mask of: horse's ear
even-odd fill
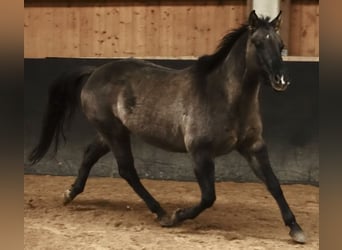
[[[281,17],[282,11],[280,11],[278,15],[276,15],[278,16],[274,18],[270,23],[277,32],[280,28],[281,23],[282,19]]]
[[[259,19],[254,9],[250,14],[249,17],[248,24],[249,30],[254,31],[256,30],[259,24]]]

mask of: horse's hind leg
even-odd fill
[[[141,182],[134,166],[134,161],[131,149],[130,137],[129,132],[123,126],[116,123],[111,126],[106,126],[107,129],[100,130],[110,146],[116,159],[120,176],[125,179],[128,183],[139,196],[141,198],[142,198],[150,210],[158,216],[159,222],[168,218],[166,212],[146,189]],[[108,131],[108,127],[112,127],[116,131]]]
[[[90,171],[93,165],[103,156],[110,150],[108,145],[104,143],[100,137],[97,137],[94,141],[87,146],[84,152],[83,159],[76,178],[70,189],[67,190],[64,194],[64,203],[65,205],[72,201],[75,197],[83,191]]]
[[[301,228],[297,223],[295,217],[288,204],[284,196],[278,180],[273,171],[271,167],[266,146],[264,145],[257,150],[250,151],[248,150],[238,150],[247,160],[255,173],[265,184],[267,188],[276,201],[281,211],[282,216],[284,222],[286,226],[290,227],[290,235],[295,242],[301,243],[305,243],[305,236]]]

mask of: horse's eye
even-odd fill
[[[254,43],[256,47],[261,48],[263,46],[263,42],[260,40],[255,40]]]

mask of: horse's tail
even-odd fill
[[[55,80],[49,89],[48,102],[43,119],[41,132],[39,141],[36,147],[31,152],[28,157],[29,162],[32,165],[40,161],[48,151],[54,139],[55,142],[54,153],[55,155],[58,149],[60,136],[66,141],[64,133],[64,124],[71,119],[78,105],[80,98],[80,93],[83,86],[86,81],[93,72],[96,67],[86,66],[88,67],[83,67],[76,70],[65,73]]]

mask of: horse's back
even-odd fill
[[[108,83],[112,84],[121,85],[130,81],[132,84],[132,81],[137,80],[145,74],[149,73],[149,74],[153,73],[155,76],[159,77],[171,74],[175,72],[176,70],[146,61],[138,59],[123,59],[117,60],[107,63],[98,67],[91,76],[83,89],[97,89],[104,85]]]

